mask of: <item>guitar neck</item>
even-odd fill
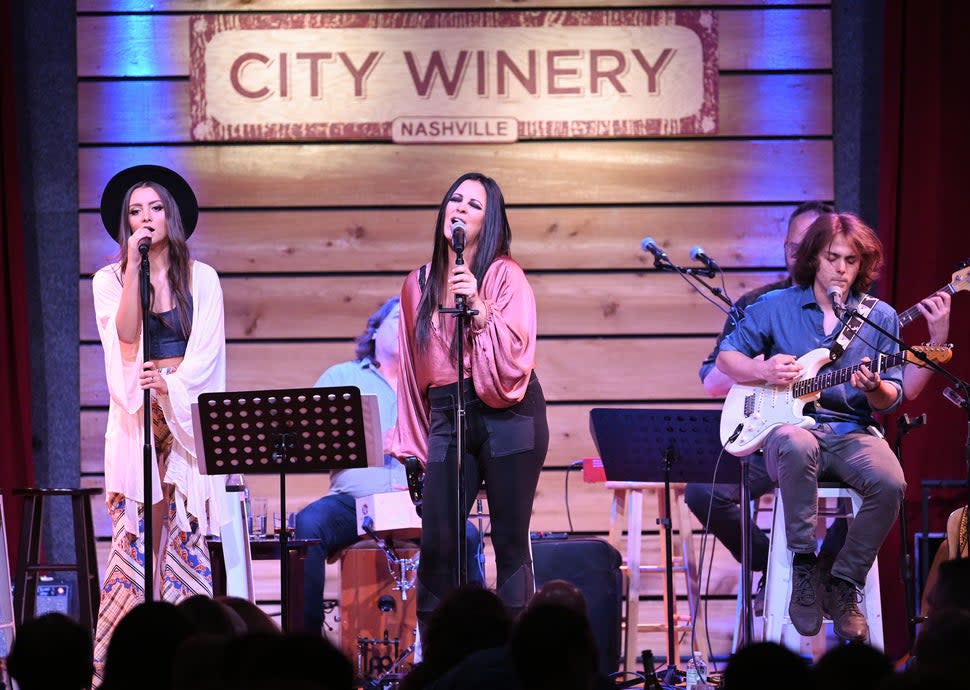
[[[900,324],[901,327],[907,325],[918,318],[919,318],[923,315],[919,310],[918,305],[915,305],[898,315]],[[956,287],[951,283],[940,289],[938,292],[946,292],[952,295],[958,291]]]
[[[795,382],[791,387],[794,397],[802,397],[834,386],[843,384],[850,380],[852,375],[861,368],[862,364],[819,374],[813,378]],[[875,361],[868,366],[874,372],[879,373],[906,362],[906,356],[904,352],[891,355],[878,355]]]

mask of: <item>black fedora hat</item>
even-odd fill
[[[135,185],[144,182],[154,182],[166,188],[175,200],[180,214],[186,238],[190,236],[196,227],[198,216],[198,202],[192,189],[183,177],[176,172],[163,166],[144,164],[130,167],[119,172],[107,183],[101,197],[100,214],[105,228],[110,236],[117,241],[118,225],[122,216],[122,206],[126,192]]]

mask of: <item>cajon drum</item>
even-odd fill
[[[374,541],[362,541],[344,550],[340,560],[340,613],[341,647],[354,664],[360,679],[373,680],[390,669],[414,643],[417,623],[415,589],[410,589],[403,598],[389,569],[387,556]],[[410,542],[394,543],[396,554],[402,559],[413,558],[418,552],[418,546]],[[413,663],[412,653],[393,671],[398,672],[407,671]]]

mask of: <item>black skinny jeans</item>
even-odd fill
[[[533,372],[524,400],[508,408],[498,409],[489,407],[479,400],[469,379],[465,381],[466,451],[463,462],[466,489],[461,508],[462,521],[467,517],[481,485],[485,485],[497,574],[496,592],[513,615],[523,608],[535,590],[529,528],[535,490],[548,447],[549,435],[544,397],[538,380]],[[424,483],[421,555],[418,572],[417,603],[419,619],[424,623],[439,603],[457,584],[457,457],[455,425],[458,384],[429,389],[430,417],[429,449]]]

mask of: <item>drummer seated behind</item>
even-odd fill
[[[304,567],[304,630],[320,633],[323,625],[323,597],[326,562],[328,558],[359,540],[356,517],[356,498],[374,494],[407,489],[404,466],[391,456],[385,456],[383,467],[353,468],[332,472],[329,493],[306,506],[296,516],[295,536],[299,539],[314,539],[320,542],[309,547]],[[337,364],[326,370],[316,383],[317,387],[353,386],[359,388],[362,394],[374,394],[379,404],[382,433],[386,433],[397,422],[396,391],[399,362],[399,298],[395,296],[383,304],[368,320],[365,330],[356,342],[356,359]],[[479,534],[470,521],[467,526],[469,580],[476,582],[484,582],[479,556]]]

